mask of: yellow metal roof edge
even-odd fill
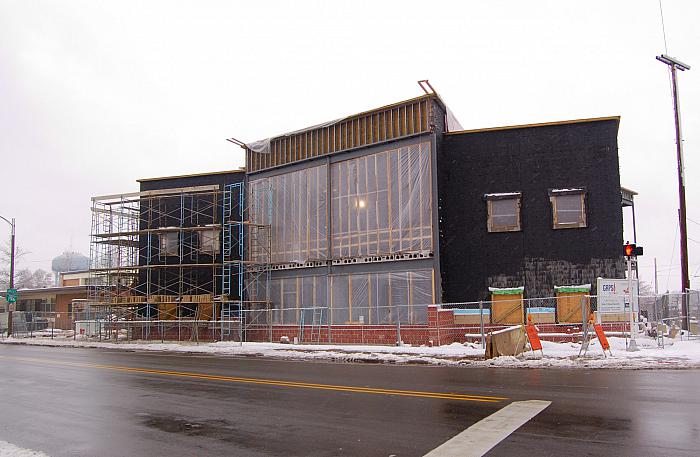
[[[198,177],[210,175],[217,175],[235,173],[245,173],[245,168],[239,168],[241,169],[217,171],[213,172],[192,173],[194,174],[177,175],[160,177],[146,178],[142,178],[135,180],[138,182],[148,182],[165,180],[174,179],[178,179],[194,177]]]
[[[621,118],[620,116],[608,116],[606,117],[602,117],[578,119],[558,121],[528,124],[494,127],[448,132],[446,132],[446,135],[453,135],[485,132],[506,130],[539,127],[564,125],[593,122],[615,120],[619,122]]]

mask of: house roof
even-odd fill
[[[18,294],[20,299],[27,298],[26,295],[58,294],[56,295],[79,292],[86,291],[87,293],[88,287],[87,285],[79,285],[77,286],[66,286],[52,287],[40,288],[22,289],[18,289]],[[0,296],[5,297],[6,293],[5,291],[0,292]]]

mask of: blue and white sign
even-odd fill
[[[600,313],[620,313],[629,312],[629,281],[626,279],[615,279],[597,278],[597,308]],[[632,281],[632,299],[634,310],[638,310],[638,296],[637,281]]]

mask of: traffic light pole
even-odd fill
[[[632,256],[627,256],[628,270],[628,285],[629,307],[629,316],[630,338],[629,344],[626,351],[633,352],[639,350],[636,343],[636,332],[634,326],[634,314],[633,299],[634,295],[633,292],[632,267]]]

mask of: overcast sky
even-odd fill
[[[89,255],[90,196],[138,190],[137,178],[231,169],[244,165],[243,150],[225,141],[228,136],[253,141],[422,94],[415,81],[429,78],[466,129],[614,115],[620,115],[619,149],[622,185],[637,190],[637,237],[645,249],[640,272],[642,279],[653,283],[653,258],[658,258],[660,290],[679,288],[678,207],[673,116],[668,70],[653,57],[665,52],[658,1],[521,2],[355,1],[346,2],[122,1],[62,1],[0,0],[0,215],[17,218],[17,243],[31,252],[19,267],[50,269],[50,259],[69,248]],[[680,76],[686,160],[691,274],[700,275],[700,156],[697,151],[700,138],[700,1],[663,1],[668,53],[694,67]],[[626,238],[631,240],[631,223],[625,223]],[[700,276],[691,285],[700,287]]]

